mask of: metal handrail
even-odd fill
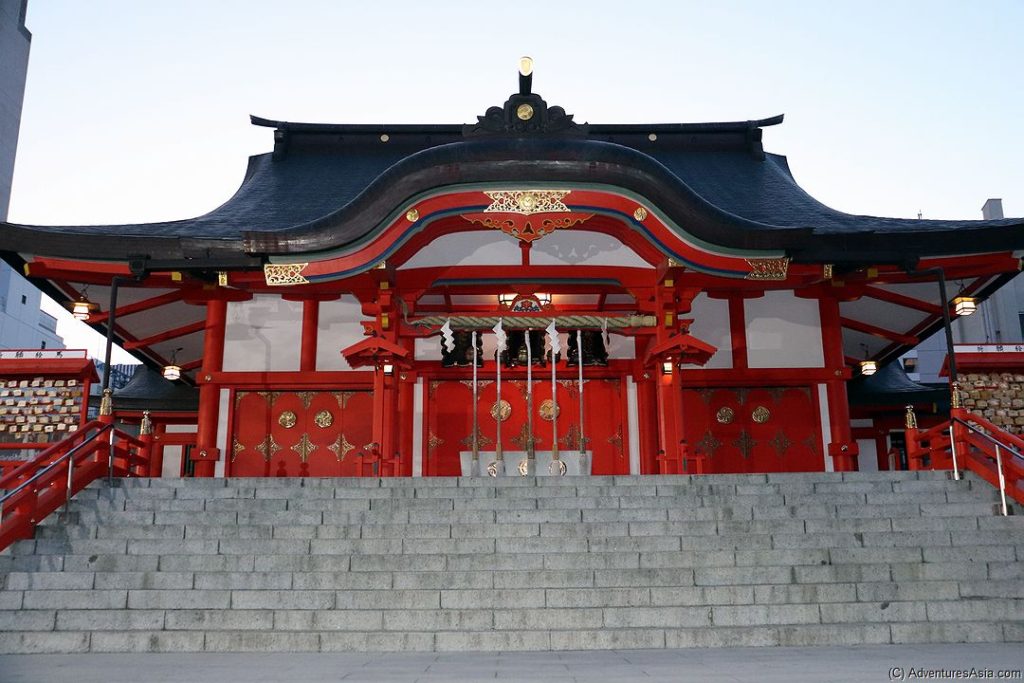
[[[101,427],[93,434],[55,460],[40,469],[28,479],[22,482],[12,490],[6,492],[0,496],[0,515],[2,515],[3,506],[6,501],[15,496],[37,480],[55,468],[69,458],[73,458],[79,450],[90,444],[114,425],[106,424]]]
[[[1010,446],[987,433],[974,424],[958,417],[951,417],[950,439],[952,444],[954,440],[952,426],[954,422],[959,423],[968,429],[991,443],[995,448],[997,472],[1001,499],[1001,509],[1003,516],[1008,516],[1008,508],[1006,498],[1006,485],[1002,462],[1002,450],[1008,451],[1012,456],[1024,461],[1024,455]]]

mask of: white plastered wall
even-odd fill
[[[163,452],[163,463],[160,476],[163,478],[176,478],[180,477],[184,447],[179,445],[173,445],[169,446],[165,446]],[[197,426],[184,424],[180,425],[172,425],[166,426],[166,433],[195,433],[197,430]]]
[[[298,338],[302,320],[302,302],[287,301],[274,294],[258,294],[246,302],[228,302],[223,371],[295,371],[299,369],[300,346]]]
[[[228,438],[228,427],[230,400],[231,393],[229,389],[223,388],[219,392],[218,422],[216,444],[220,451],[219,459],[215,465],[215,477],[221,478],[225,476],[226,464],[226,458],[229,457]]]
[[[790,291],[768,291],[763,297],[744,300],[745,321],[748,361],[749,368],[824,368],[824,356],[822,346],[818,300],[798,298]]]
[[[706,364],[701,367],[708,369],[729,369],[733,367],[732,358],[732,347],[728,301],[720,299],[713,299],[702,293],[693,299],[690,313],[681,316],[685,318],[692,318],[693,322],[689,329],[691,335],[717,348],[716,352]]]
[[[321,302],[319,306],[318,331],[316,362],[316,369],[330,371],[352,369],[341,354],[342,350],[364,339],[364,329],[360,321],[364,319],[361,312],[361,305],[354,296],[344,295],[337,300]]]

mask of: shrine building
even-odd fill
[[[149,365],[198,388],[198,410],[166,420],[156,408],[157,435],[175,433],[176,450],[161,457],[165,476],[433,476],[535,473],[606,474],[771,472],[886,469],[882,446],[857,441],[848,403],[847,381],[892,361],[943,325],[943,313],[961,315],[1019,271],[1024,220],[915,220],[844,214],[816,201],[794,180],[785,157],[765,150],[762,136],[784,117],[726,123],[586,124],[532,92],[532,74],[524,67],[518,91],[468,125],[365,125],[298,123],[251,117],[273,137],[273,151],[251,157],[240,188],[222,206],[196,218],[147,224],[68,226],[2,225],[4,258]],[[949,302],[940,295],[939,277],[950,283]],[[15,444],[20,433],[6,432],[1,440]]]

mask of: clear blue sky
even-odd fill
[[[796,178],[809,192],[832,207],[853,213],[928,218],[978,218],[985,198],[1001,197],[1008,215],[1024,215],[1024,88],[1020,87],[1024,62],[1024,2],[643,2],[382,2],[223,0],[151,2],[100,0],[30,0],[27,22],[33,41],[10,221],[49,224],[151,221],[195,216],[229,198],[243,176],[246,156],[271,149],[271,131],[248,126],[248,113],[288,120],[363,123],[457,123],[470,121],[515,90],[517,57],[525,53],[535,57],[534,90],[583,121],[606,123],[741,120],[786,113],[786,123],[765,132],[766,149],[787,155]]]

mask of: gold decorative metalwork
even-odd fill
[[[332,444],[328,446],[328,450],[334,453],[339,463],[342,462],[350,451],[356,448],[354,445],[348,442],[344,434],[339,434],[339,435]]]
[[[438,388],[442,383],[440,380],[434,380],[428,383],[428,397],[433,398]]]
[[[722,406],[716,413],[716,421],[722,424],[728,424],[732,423],[735,414],[733,409],[727,406]]]
[[[792,445],[792,443],[781,429],[779,430],[773,438],[768,442],[772,447],[780,458],[784,456],[788,450]]]
[[[292,450],[299,454],[301,462],[306,463],[310,453],[317,449],[317,445],[311,442],[307,433],[303,433],[298,443],[297,443],[290,448]]]
[[[517,117],[521,120],[526,121],[530,120],[534,115],[534,110],[532,106],[527,103],[523,103],[517,107],[516,113]]]
[[[810,451],[815,454],[819,454],[819,442],[813,434],[805,437],[802,443]]]
[[[757,445],[757,441],[753,439],[745,429],[741,430],[739,438],[732,442],[732,445],[738,448],[741,454],[744,459],[749,459],[755,446]]]
[[[151,419],[149,410],[144,410],[140,426],[140,435],[151,435],[153,431],[153,424]]]
[[[648,217],[648,211],[643,207],[638,207],[634,212],[633,217],[634,215],[635,220],[642,222]]]
[[[542,440],[535,435],[530,434],[529,425],[524,422],[519,434],[511,438],[510,441],[524,450],[528,450],[532,447],[541,442]]]
[[[545,399],[540,405],[538,411],[539,414],[542,419],[548,421],[552,421],[560,415],[560,407],[551,399]]]
[[[962,396],[959,382],[951,382],[951,408],[962,408]]]
[[[346,408],[348,402],[356,392],[348,391],[344,391],[340,392],[332,392],[332,394],[338,402],[339,407],[343,410]]]
[[[623,446],[624,436],[621,423],[617,428],[616,432],[609,437],[608,436],[607,442],[617,450],[620,458],[624,456]]]
[[[333,415],[327,410],[321,410],[314,416],[314,422],[318,427],[326,429],[333,424]]]
[[[481,433],[479,426],[477,428],[477,437],[476,441],[478,448],[485,448],[494,444],[493,440]],[[473,443],[473,434],[472,432],[464,438],[459,443],[470,448]]]
[[[245,450],[245,446],[241,443],[235,438],[232,445],[232,463],[236,460],[238,455]]]
[[[522,241],[531,242],[553,232],[558,229],[568,228],[585,221],[592,217],[591,213],[558,218],[543,218],[535,223],[534,219],[520,220],[509,218],[466,218],[472,222],[480,224],[487,228],[500,230],[505,233]]]
[[[782,399],[786,390],[786,387],[772,387],[768,389],[769,395],[771,396],[773,403],[778,404]]]
[[[272,435],[268,435],[265,440],[256,446],[255,449],[263,455],[265,461],[269,462],[282,448],[276,441]]]
[[[740,388],[735,390],[735,394],[740,405],[745,404],[748,396],[751,390],[747,388]]]
[[[566,450],[574,450],[585,449],[591,440],[590,437],[583,436],[582,447],[580,443],[580,430],[579,425],[573,424],[569,426],[566,434],[559,440]]]
[[[310,406],[312,401],[316,394],[316,392],[306,391],[301,392],[297,392],[297,396],[298,396],[302,403],[304,408],[308,410]]]
[[[784,257],[783,258],[765,259],[745,259],[751,268],[751,272],[747,275],[747,279],[754,280],[777,281],[786,280],[790,258]]]
[[[264,398],[267,402],[271,409],[278,398],[279,398],[282,392],[278,391],[258,391],[257,394]]]
[[[444,439],[438,436],[431,431],[428,431],[428,439],[427,443],[428,451],[432,451],[441,445],[445,443]]]
[[[486,468],[488,476],[493,477],[498,477],[498,469],[499,461],[492,461]]]
[[[552,460],[549,464],[549,473],[553,476],[564,476],[567,472],[567,467],[565,462],[560,460]]]
[[[407,221],[411,223],[417,222],[420,216],[417,209],[413,208],[413,209],[408,210],[405,216]]]
[[[764,406],[759,406],[752,412],[751,416],[755,423],[759,424],[763,424],[769,420],[770,416],[770,411]]]
[[[270,286],[283,286],[299,284],[308,284],[309,280],[301,274],[309,263],[291,263],[289,264],[264,264],[264,274],[266,284]]]
[[[823,264],[823,278],[827,280],[833,279],[833,264]]]
[[[531,215],[539,213],[567,213],[571,210],[564,204],[563,199],[571,193],[567,190],[507,190],[505,191],[486,191],[486,195],[491,198],[492,202],[483,212],[488,213],[514,213],[524,215]]]
[[[278,422],[282,427],[289,429],[293,428],[297,422],[297,417],[295,413],[291,411],[284,411],[279,415]]]
[[[705,405],[709,405],[711,403],[715,390],[708,388],[705,388],[697,390],[698,395],[700,396]]]
[[[918,426],[915,413],[912,405],[906,405],[905,424],[905,429],[917,429]]]
[[[700,440],[696,443],[696,448],[710,457],[713,457],[722,444],[712,433],[710,430],[707,430]]]
[[[495,421],[505,422],[510,417],[512,410],[510,403],[503,399],[499,402],[495,402],[490,409],[490,414]]]
[[[529,466],[528,459],[524,458],[519,462],[518,469],[520,476],[527,476],[529,471]]]

